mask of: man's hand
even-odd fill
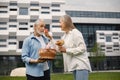
[[[30,63],[42,63],[46,61],[47,60],[39,58],[37,59],[30,59]]]
[[[39,58],[37,61],[38,63],[42,63],[46,61],[47,60],[43,59]]]

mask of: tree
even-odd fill
[[[90,52],[91,60],[95,65],[95,66],[98,71],[99,67],[99,63],[105,59],[105,54],[106,53],[102,52],[100,45],[97,43],[96,42]]]

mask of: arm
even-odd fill
[[[79,55],[85,52],[86,50],[86,45],[85,45],[83,37],[81,33],[77,31],[76,31],[72,33],[70,38],[72,41],[73,42],[69,42],[68,46],[69,44],[73,45],[70,47],[64,48],[66,47],[59,47],[60,51],[63,52],[67,53],[67,54],[75,56],[73,55]],[[75,36],[74,37],[74,35],[75,35]]]
[[[78,55],[83,54],[86,50],[86,46],[82,37],[79,36],[74,39],[77,41],[74,41],[74,45],[76,46],[69,48],[66,49],[66,53],[72,55]]]
[[[23,62],[28,63],[38,63],[46,61],[44,60],[38,59],[34,59],[30,58],[30,53],[29,40],[27,39],[25,39],[23,43],[22,50],[22,55],[21,55]]]
[[[86,50],[87,52],[86,47],[82,34],[82,33],[77,30],[75,31],[74,31],[72,35],[73,39],[72,39],[74,46],[66,49],[66,51],[68,54],[77,55],[83,54]]]
[[[29,55],[30,51],[29,53],[29,48],[28,39],[25,39],[23,43],[22,50],[22,55],[21,55],[23,62],[28,63],[29,63],[30,59]]]

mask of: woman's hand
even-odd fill
[[[62,46],[58,46],[60,52],[66,52],[66,48]]]

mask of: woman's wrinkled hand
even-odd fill
[[[60,52],[66,52],[66,48],[62,46],[58,46]]]

